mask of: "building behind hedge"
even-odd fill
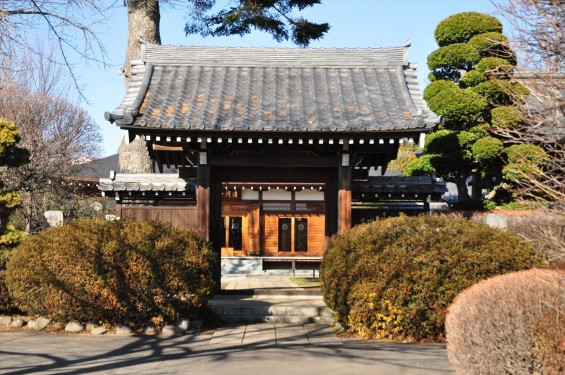
[[[445,193],[445,184],[430,177],[402,178],[375,175],[374,171],[384,172],[403,141],[418,141],[439,123],[440,118],[427,108],[418,87],[415,65],[408,63],[408,43],[399,47],[370,49],[297,49],[192,47],[164,46],[141,43],[142,59],[133,62],[131,82],[123,100],[116,109],[106,114],[106,119],[127,131],[127,139],[149,157],[149,173],[128,173],[128,165],[122,165],[122,172],[100,180],[99,189],[117,201],[117,216],[170,221],[177,225],[196,228],[225,256],[286,257],[320,257],[327,247],[331,237],[360,221],[374,216],[383,208],[427,210],[430,202]]]

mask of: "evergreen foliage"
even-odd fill
[[[324,298],[329,307],[335,312],[340,323],[350,329],[369,338],[404,340],[442,341],[444,337],[444,322],[447,308],[459,293],[480,280],[512,271],[544,266],[543,262],[530,245],[515,235],[498,230],[481,223],[469,221],[457,216],[422,216],[412,217],[405,216],[378,220],[356,226],[337,237],[325,253],[320,271]]]
[[[11,249],[18,245],[25,235],[20,231],[8,224],[9,217],[14,208],[21,204],[21,197],[17,192],[4,190],[4,183],[0,180],[0,271],[5,269],[8,256]],[[29,152],[17,146],[20,141],[20,135],[13,123],[0,118],[0,166],[10,169],[23,165],[29,161]]]
[[[194,317],[203,308],[215,289],[214,266],[216,258],[209,244],[193,231],[176,229],[170,224],[161,222],[80,220],[75,222],[47,230],[28,238],[14,250],[7,268],[6,283],[13,300],[18,307],[30,314],[44,315],[59,321],[97,321],[110,324],[127,324],[138,328],[152,320],[155,323],[173,323],[180,317]]]
[[[307,47],[311,41],[322,38],[330,27],[328,23],[314,23],[294,14],[295,11],[301,11],[320,3],[320,0],[276,0],[236,1],[228,8],[214,12],[215,0],[190,0],[195,10],[189,14],[190,20],[186,24],[184,30],[186,34],[199,34],[203,36],[214,36],[245,35],[256,29],[271,34],[275,41],[290,40],[298,46]]]
[[[467,43],[473,37],[477,35],[492,32],[501,33],[503,29],[502,25],[499,20],[494,17],[485,14],[474,12],[465,12],[453,15],[445,19],[439,23],[434,32],[434,36],[439,46],[445,46],[457,43]]]
[[[482,189],[498,192],[507,199],[512,197],[507,191],[516,180],[511,174],[501,172],[507,162],[503,140],[493,138],[495,127],[520,128],[522,117],[513,105],[523,99],[529,92],[525,87],[511,81],[516,63],[515,55],[508,45],[508,40],[502,33],[502,25],[497,19],[489,15],[473,12],[465,12],[448,17],[437,26],[435,35],[439,48],[431,53],[428,58],[431,82],[424,92],[424,98],[432,110],[443,117],[444,121],[423,150],[428,157],[410,162],[404,169],[405,175],[419,175],[434,172],[446,181],[457,184],[460,202],[470,199],[467,192],[467,179],[473,175],[473,199],[480,202]],[[503,175],[508,180],[502,181]]]

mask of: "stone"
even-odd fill
[[[0,317],[0,325],[4,325],[7,326],[11,324],[13,319],[11,318],[13,317],[6,316],[4,317]]]
[[[175,335],[179,335],[183,334],[185,330],[177,326],[164,326],[162,330],[162,335],[168,336]]]
[[[191,320],[190,323],[190,328],[197,330],[200,330],[202,328],[204,321],[199,319],[200,320]]]
[[[84,326],[78,322],[74,321],[70,321],[65,327],[65,332],[72,333],[78,333],[83,331],[84,330]]]
[[[503,230],[507,230],[508,226],[508,219],[506,215],[502,214],[494,214],[490,213],[492,214],[487,214],[485,219],[485,223],[491,227],[496,228]]]
[[[116,327],[116,335],[130,335],[133,333],[131,328],[129,326],[121,325]]]
[[[60,322],[56,322],[51,325],[51,330],[58,331],[62,330],[66,327]]]
[[[64,218],[63,216],[63,212],[61,211],[45,211],[44,214],[44,228],[50,228],[59,226],[63,225]]]
[[[99,324],[95,322],[88,322],[85,327],[86,331],[90,332],[91,331],[96,328],[100,327],[100,324]]]
[[[104,334],[109,331],[108,330],[107,328],[101,326],[94,328],[91,330],[91,334],[96,335],[100,335]]]
[[[156,334],[158,333],[157,327],[155,325],[151,324],[144,329],[144,334],[149,334],[147,335]]]
[[[15,328],[19,328],[23,327],[23,326],[25,322],[23,318],[17,318],[13,319],[10,325],[11,327]]]
[[[51,322],[51,320],[44,317],[40,317],[36,320],[35,321],[33,327],[36,331],[39,331],[45,329]]]
[[[190,323],[190,319],[186,318],[182,318],[178,320],[176,326],[182,330],[184,332],[189,329]]]

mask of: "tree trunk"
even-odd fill
[[[148,42],[157,44],[161,44],[159,27],[160,17],[159,4],[159,0],[128,0],[128,42],[126,52],[126,60],[124,64],[123,71],[125,79],[126,87],[129,85],[129,80],[131,73],[131,61],[140,58],[140,52],[139,39],[140,37]]]
[[[482,198],[482,188],[483,182],[481,176],[479,172],[473,172],[472,177],[472,198],[475,200],[481,200]]]
[[[461,202],[466,201],[470,199],[468,192],[466,180],[466,178],[458,178],[455,182],[457,187],[458,193],[458,201]]]

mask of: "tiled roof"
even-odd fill
[[[378,177],[371,177],[366,181],[353,182],[352,191],[354,194],[359,193],[394,194],[443,194],[447,192],[446,183],[443,181],[439,181],[429,176],[382,176]]]
[[[130,85],[120,106],[111,113],[106,114],[107,119],[123,126],[133,127],[189,129],[204,131],[273,131],[293,132],[380,131],[427,131],[439,123],[439,118],[428,109],[419,90],[414,65],[407,62],[408,45],[393,48],[365,49],[292,49],[258,48],[180,47],[142,44],[142,60],[134,61]]]
[[[194,184],[187,179],[181,178],[176,174],[116,174],[114,178],[101,178],[99,182],[99,190],[106,192],[137,191],[154,191],[175,192],[194,191]]]

